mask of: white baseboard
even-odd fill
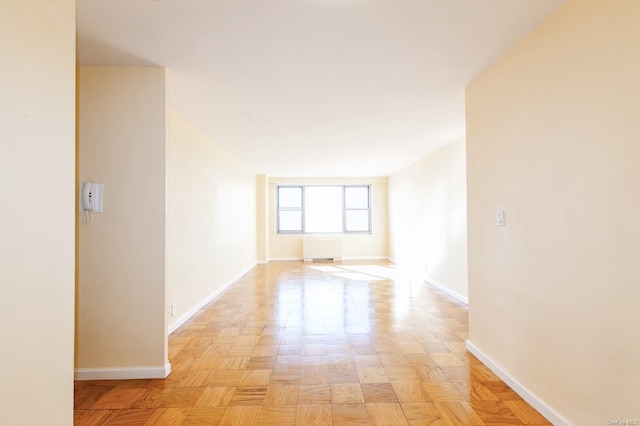
[[[545,402],[519,382],[494,362],[476,346],[470,340],[466,340],[466,349],[475,356],[519,395],[549,421],[556,426],[569,426],[571,423],[559,414]]]
[[[269,263],[269,260],[260,260],[256,262],[258,263],[256,264],[261,265],[265,265]]]
[[[387,257],[386,259],[394,264],[397,264],[396,259],[392,257]]]
[[[206,305],[212,301],[216,298],[229,287],[252,269],[256,265],[253,264],[242,272],[226,282],[218,289],[214,292],[198,303],[188,311],[175,321],[168,326],[168,334],[171,334],[186,322],[196,313]]]
[[[355,256],[353,257],[343,257],[343,259],[341,260],[348,261],[357,261],[364,260],[362,261],[373,260],[386,260],[389,258],[385,256]]]
[[[389,260],[395,263],[395,261],[386,256],[359,256],[357,257],[344,257],[341,259],[334,259],[337,261],[355,261],[364,260],[362,261],[371,260]],[[282,257],[280,258],[270,258],[267,263],[271,262],[286,261],[308,261],[302,257]]]
[[[462,303],[468,306],[468,298],[456,292],[440,283],[428,278],[424,278],[426,282],[437,289],[447,294]]]
[[[164,379],[171,373],[171,366],[168,362],[162,367],[145,367],[123,368],[79,368],[75,370],[75,380],[117,380],[140,379]]]

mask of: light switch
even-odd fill
[[[497,209],[496,215],[497,225],[498,226],[505,226],[504,210],[502,209]]]

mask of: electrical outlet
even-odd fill
[[[176,312],[176,304],[171,304],[171,307],[170,312],[171,316],[174,316]]]

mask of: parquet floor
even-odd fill
[[[75,382],[75,425],[266,425],[499,425],[509,424],[544,425],[550,424],[487,368],[465,350],[468,327],[466,308],[426,284],[396,277],[393,265],[384,262],[364,264],[280,262],[256,267],[169,337],[169,349],[172,372],[166,380],[94,381]]]

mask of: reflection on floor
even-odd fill
[[[299,262],[280,262],[256,267],[169,337],[169,348],[173,373],[165,380],[99,381],[77,382],[75,394],[75,423],[79,425],[100,424],[121,424],[328,425],[335,424],[415,425],[549,424],[542,417],[487,368],[465,350],[464,342],[467,337],[467,308],[423,283],[401,277],[390,263],[348,264],[306,264]]]

